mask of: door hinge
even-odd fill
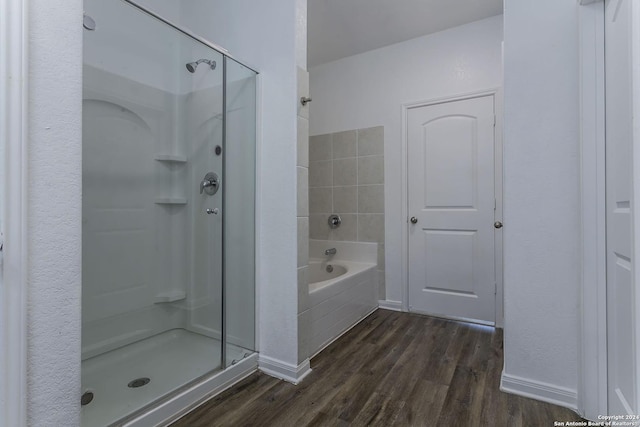
[[[494,114],[494,120],[493,125],[495,128],[497,121],[496,114],[495,116]]]
[[[497,209],[497,199],[494,198],[494,211],[498,210]]]

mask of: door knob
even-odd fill
[[[412,224],[416,224],[418,221],[418,219],[414,216],[415,217],[411,217],[410,221]]]
[[[498,221],[497,220],[494,224],[494,227],[497,229],[499,229],[503,227],[503,226],[502,222]]]

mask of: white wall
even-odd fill
[[[30,0],[28,4],[29,16],[29,143],[27,148],[29,183],[27,198],[28,255],[28,375],[27,408],[29,425],[78,425],[80,420],[80,303],[81,281],[80,273],[81,251],[81,143],[82,1],[53,2],[46,0]]]
[[[258,267],[261,276],[258,284],[259,324],[259,341],[261,356],[266,356],[293,366],[297,366],[297,267],[296,170],[296,0],[265,2],[254,0],[227,1],[194,0],[183,5],[181,23],[198,34],[229,50],[231,54],[260,70],[261,98],[258,107],[261,117],[258,133],[261,139],[258,164],[259,172],[259,226]]]
[[[503,385],[511,379],[529,384],[547,385],[553,391],[549,396],[560,399],[568,406],[575,405],[578,360],[577,355],[579,280],[580,265],[579,158],[578,2],[545,0],[533,3],[509,0],[505,3],[504,97],[505,118],[504,141],[504,224],[505,348],[505,364]]]
[[[310,134],[314,135],[381,125],[385,127],[385,184],[386,300],[402,301],[401,268],[401,233],[405,223],[401,215],[401,148],[402,138],[401,105],[408,102],[426,100],[500,87],[502,79],[501,65],[502,18],[497,16],[426,36],[325,64],[310,69],[311,95],[313,99],[310,112]]]

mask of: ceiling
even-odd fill
[[[503,10],[502,0],[308,0],[308,66],[311,67],[393,44],[478,20],[501,14]]]

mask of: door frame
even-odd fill
[[[579,361],[578,396],[579,410],[586,419],[597,419],[598,415],[608,413],[607,391],[608,387],[607,365],[606,250],[606,228],[605,191],[606,187],[605,162],[605,113],[604,109],[605,83],[604,31],[605,23],[604,0],[578,0],[579,5],[580,41],[580,75],[581,143],[582,247],[581,320],[580,324],[579,345],[581,349]],[[632,2],[632,28],[631,49],[633,69],[633,110],[640,112],[640,55],[640,7]],[[640,200],[640,150],[632,150],[633,201]],[[640,265],[640,227],[633,227],[632,243],[634,254],[632,262],[636,266]],[[640,147],[640,117],[636,115],[634,121],[633,147]],[[636,367],[640,367],[640,328],[634,331],[636,338]],[[640,268],[635,268],[633,274],[634,285],[636,289],[640,283]],[[640,209],[633,209],[632,224],[640,224]],[[635,302],[636,312],[640,312],[640,292],[635,292]],[[640,388],[635,394],[640,397]]]
[[[636,1],[631,3],[632,12],[632,16],[631,20],[632,24],[631,50],[632,60],[632,108],[634,113],[633,118],[633,139],[632,146],[634,146],[632,164],[633,188],[632,190],[634,203],[640,201],[640,4]],[[632,226],[633,231],[632,240],[635,268],[633,277],[635,288],[635,312],[640,314],[640,292],[637,291],[640,284],[640,261],[640,226],[634,226],[640,223],[640,210],[636,204],[633,211]],[[636,328],[638,323],[636,318],[635,342],[636,350],[636,358],[635,363],[636,371],[636,375],[640,375],[640,328]],[[640,400],[640,380],[636,380],[636,399]],[[636,402],[639,407],[640,403]]]
[[[26,400],[27,392],[27,252],[27,190],[28,96],[28,17],[27,0],[0,0],[0,29],[6,48],[0,60],[0,92],[3,105],[0,114],[0,142],[4,147],[3,181],[2,232],[4,236],[4,247],[0,255],[0,273],[2,277],[2,287],[0,291],[0,377],[0,425],[24,426],[27,422]]]
[[[580,321],[578,387],[578,409],[586,419],[596,420],[599,415],[608,414],[607,389],[607,314],[606,301],[607,295],[606,272],[606,186],[605,163],[605,79],[604,34],[605,17],[603,0],[580,0],[579,14],[580,84],[580,135],[581,165],[580,181],[581,187],[581,262],[581,285],[580,300],[582,308]]]
[[[409,216],[408,177],[408,157],[409,153],[408,140],[408,113],[409,109],[488,96],[494,96],[494,109],[496,120],[494,134],[494,189],[496,201],[495,221],[503,221],[503,99],[501,86],[478,91],[470,92],[449,96],[405,103],[401,105],[402,121],[402,139],[401,152],[402,164],[401,168],[402,178],[402,188],[401,193],[402,199],[401,208],[403,225],[401,238],[402,244],[401,260],[402,270],[402,311],[409,312],[409,279],[408,275],[409,261],[408,220]],[[502,233],[498,233],[495,240],[495,262],[494,266],[496,274],[495,325],[499,328],[504,328],[503,299],[503,242]]]

